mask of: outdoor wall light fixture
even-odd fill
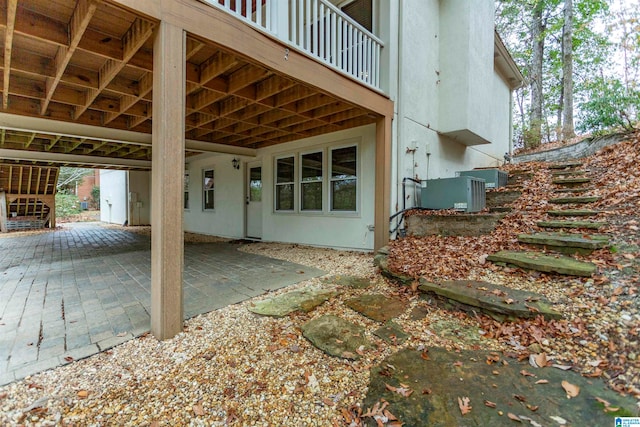
[[[235,158],[233,158],[232,163],[233,168],[237,170],[241,169],[240,168],[240,163],[239,159]]]

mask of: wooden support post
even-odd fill
[[[184,172],[185,128],[185,34],[181,28],[161,21],[154,42],[152,152],[152,196],[151,297],[151,331],[158,340],[169,339],[183,330],[183,262],[184,249],[182,196]]]
[[[374,250],[378,250],[389,242],[390,193],[391,173],[391,116],[383,116],[376,121],[376,148],[375,181],[375,215]]]
[[[4,191],[0,192],[0,232],[4,233],[8,232],[6,223],[7,219],[7,202],[6,195]]]

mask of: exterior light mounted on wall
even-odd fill
[[[237,158],[233,158],[232,163],[233,168],[237,170],[241,169],[240,168],[240,160]]]

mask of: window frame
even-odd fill
[[[326,181],[325,179],[327,170],[326,157],[326,148],[322,147],[298,153],[299,163],[299,171],[298,176],[299,188],[298,192],[299,196],[299,213],[324,213],[326,205]],[[319,179],[304,181],[303,172],[304,167],[303,162],[303,157],[309,155],[318,153],[322,156],[321,165],[321,174]],[[321,209],[304,209],[304,190],[305,184],[311,184],[314,183],[320,183],[321,191]]]
[[[202,169],[202,181],[201,179],[202,187],[202,210],[205,212],[211,212],[215,211],[215,170],[212,166],[211,168]],[[205,183],[206,173],[210,171],[212,175],[211,179],[213,180],[213,186],[210,188],[205,188]],[[206,207],[207,192],[211,192],[212,206],[211,208]]]
[[[273,176],[274,190],[273,210],[277,213],[297,213],[297,207],[298,207],[296,194],[297,194],[296,172],[298,167],[296,159],[296,153],[293,153],[274,157],[274,174]],[[291,158],[293,162],[293,167],[292,180],[290,181],[279,183],[278,180],[278,160]],[[292,185],[292,209],[278,209],[278,186]]]
[[[184,173],[183,190],[183,209],[186,210],[190,210],[190,172],[187,168]]]
[[[351,142],[349,143],[341,144],[328,147],[327,166],[327,181],[328,189],[327,193],[328,201],[328,210],[331,215],[357,215],[360,211],[360,195],[361,165],[359,144],[356,142]],[[334,178],[332,173],[333,169],[333,152],[344,148],[355,148],[355,173],[354,178]],[[355,205],[354,210],[336,210],[333,206],[333,183],[339,181],[344,181],[351,180],[355,178]]]
[[[272,177],[272,213],[277,215],[282,214],[287,215],[337,217],[350,218],[361,216],[362,196],[361,182],[362,178],[362,137],[351,137],[307,147],[302,147],[273,154],[272,159],[273,164]],[[348,148],[355,147],[356,174],[355,179],[355,210],[332,210],[331,191],[332,180],[331,175],[331,158],[333,150]],[[302,174],[301,167],[303,155],[322,151],[323,156],[322,203],[322,210],[302,210],[302,192],[301,188]],[[294,209],[288,210],[277,210],[277,171],[278,160],[292,157],[294,162],[293,203]],[[284,181],[281,185],[292,183]]]

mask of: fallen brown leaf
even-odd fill
[[[537,381],[536,380],[535,384],[548,384],[549,382],[549,381],[545,379],[542,379]]]
[[[485,406],[492,408],[496,408],[497,404],[493,402],[486,400],[484,402]]]
[[[529,377],[533,377],[537,376],[533,374],[523,369],[523,370],[520,371],[520,374],[526,377],[531,376]]]
[[[470,399],[467,397],[458,397],[458,403],[460,411],[463,416],[471,412],[472,407],[470,405]]]
[[[507,415],[509,419],[514,420],[512,421],[522,422],[520,418],[516,415],[512,413],[508,413]]]
[[[576,385],[572,384],[565,380],[563,380],[561,384],[566,393],[568,398],[574,397],[578,396],[578,395],[580,391],[580,387]]]

